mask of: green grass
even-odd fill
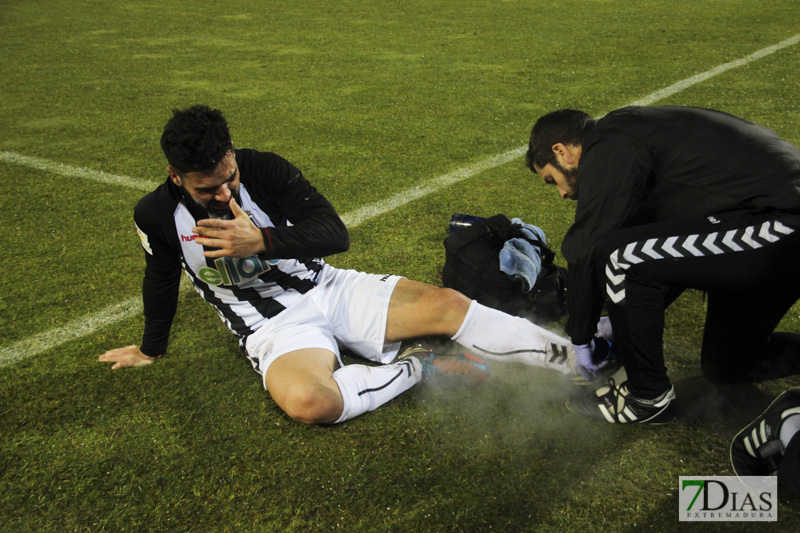
[[[527,367],[493,365],[493,378],[483,387],[468,390],[420,387],[366,416],[336,427],[306,427],[292,422],[274,405],[214,312],[188,290],[182,296],[168,355],[151,367],[113,373],[95,358],[106,349],[138,342],[143,320],[132,317],[0,370],[0,531],[669,531],[700,528],[677,523],[679,475],[730,475],[726,449],[732,436],[783,389],[800,386],[800,377],[741,387],[712,387],[698,368],[704,305],[702,294],[688,292],[669,310],[665,343],[682,410],[681,420],[667,428],[605,427],[569,415],[562,404],[571,387],[559,376]],[[795,0],[762,3],[743,0],[647,2],[576,1],[241,2],[5,1],[0,16],[0,150],[155,182],[167,177],[157,140],[172,108],[203,102],[225,110],[237,145],[275,151],[295,163],[344,215],[432,178],[523,145],[535,118],[552,108],[577,107],[597,116],[682,80],[796,35],[800,20]],[[0,350],[137,296],[144,260],[130,217],[140,192],[0,162],[0,246]],[[515,160],[351,228],[352,250],[328,261],[337,266],[395,273],[439,285],[447,221],[454,211],[486,216],[502,212],[542,226],[555,250],[569,225],[575,205],[561,201]],[[670,96],[663,103],[719,108],[767,125],[800,145],[800,44]],[[782,494],[776,531],[800,531],[800,502]],[[712,524],[711,531],[765,530],[757,524]],[[783,323],[786,330],[800,332],[800,308],[795,307]]]

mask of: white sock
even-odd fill
[[[785,449],[788,447],[791,440],[800,430],[800,415],[791,415],[782,421],[779,437]]]
[[[373,410],[389,401],[422,381],[422,371],[421,364],[413,358],[392,364],[377,366],[371,366],[356,364],[343,366],[334,372],[332,376],[339,388],[343,399],[343,413],[335,423],[343,422]]]
[[[534,366],[544,367],[558,370],[565,374],[578,374],[574,349],[571,341],[553,333],[525,319],[513,316],[472,301],[464,321],[452,340],[460,344],[476,355],[488,359],[509,362],[519,362]]]

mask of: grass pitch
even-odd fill
[[[800,377],[741,387],[714,387],[701,378],[698,357],[704,311],[702,294],[688,292],[669,310],[665,342],[682,412],[680,420],[668,428],[606,427],[571,416],[562,405],[571,385],[559,376],[526,367],[494,365],[492,380],[475,389],[420,387],[375,412],[337,427],[305,427],[292,422],[273,404],[213,311],[187,290],[182,295],[168,355],[151,367],[115,372],[95,361],[103,350],[139,341],[143,320],[136,314],[76,338],[61,329],[58,346],[0,368],[0,528],[4,531],[672,531],[701,527],[678,522],[678,476],[731,474],[726,451],[733,435],[785,388],[800,386]],[[172,108],[202,102],[225,110],[237,145],[274,151],[293,161],[344,215],[524,144],[534,119],[551,109],[575,106],[597,116],[673,84],[789,38],[800,32],[800,15],[795,0],[662,2],[564,1],[254,2],[27,2],[5,1],[0,16],[0,151],[158,183],[167,176],[157,140]],[[142,191],[32,168],[0,159],[2,249],[0,291],[0,349],[32,345],[32,339],[138,296],[144,263],[130,214]],[[447,222],[454,211],[484,216],[502,212],[541,226],[557,251],[574,209],[530,175],[520,157],[351,227],[352,250],[328,260],[336,266],[395,273],[439,285]],[[800,43],[690,87],[657,103],[712,107],[762,123],[800,145]],[[800,531],[800,502],[783,494],[772,530]],[[767,525],[726,523],[711,525],[713,531],[763,530]],[[800,332],[800,309],[795,307],[784,322],[784,330]]]

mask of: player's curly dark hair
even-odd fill
[[[586,124],[592,120],[588,114],[582,111],[566,109],[551,112],[539,118],[532,128],[528,150],[526,154],[526,166],[535,173],[534,164],[542,168],[549,163],[555,166],[557,162],[551,147],[558,143],[569,144],[577,146],[581,144],[581,134]]]
[[[171,167],[180,175],[195,171],[210,173],[233,147],[227,122],[220,111],[204,105],[196,105],[182,110],[175,109],[172,116],[165,126],[160,143],[163,151]]]

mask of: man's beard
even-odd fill
[[[578,171],[578,167],[568,168],[564,168],[556,161],[555,167],[563,174],[568,191],[567,192],[567,197],[573,200],[578,200],[578,178],[577,180]]]

